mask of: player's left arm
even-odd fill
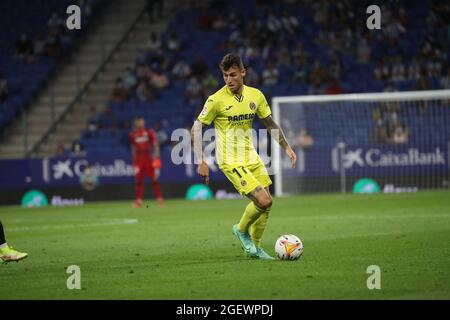
[[[296,165],[297,157],[295,153],[287,141],[285,137],[285,135],[283,131],[280,127],[273,119],[271,115],[270,115],[262,119],[261,120],[268,130],[270,135],[276,140],[285,151],[289,158],[290,158],[293,169]]]

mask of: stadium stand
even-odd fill
[[[68,33],[63,19],[55,12],[62,12],[74,2],[68,0],[54,1],[34,1],[19,0],[15,1],[1,1],[0,6],[0,11],[5,13],[0,20],[0,36],[2,43],[0,50],[0,79],[4,79],[5,96],[0,101],[0,128],[6,128],[11,122],[37,93],[55,69],[59,61],[70,53],[76,39],[82,35],[82,31]],[[84,1],[78,1],[81,5],[83,16],[87,18],[95,14],[101,4],[101,0],[89,1],[89,5]],[[83,28],[89,19],[82,19]]]
[[[128,153],[127,134],[135,116],[144,115],[150,125],[162,126],[167,133],[178,127],[189,127],[202,105],[204,100],[222,81],[217,65],[223,55],[230,51],[238,51],[248,66],[253,69],[252,83],[260,88],[269,99],[275,95],[288,95],[398,91],[448,88],[448,37],[444,18],[449,9],[438,1],[397,1],[394,5],[382,7],[384,27],[380,30],[368,30],[358,27],[366,23],[368,1],[342,1],[335,4],[325,1],[282,1],[269,5],[264,1],[198,1],[181,7],[160,39],[154,39],[146,53],[136,58],[136,66],[122,76],[124,96],[109,103],[108,111],[89,118],[89,129],[83,133],[80,140],[88,154]],[[436,126],[447,127],[439,118],[439,105],[432,105],[420,110],[400,108],[394,112],[385,106],[362,109],[349,104],[338,114],[332,110],[309,108],[305,116],[312,125],[309,130],[319,144],[332,145],[336,139],[336,132],[350,138],[349,143],[389,143],[394,129],[388,120],[391,113],[399,113],[402,126],[410,132],[409,140],[420,141],[423,130],[437,130]],[[349,115],[360,118],[361,126],[348,133],[338,129]],[[388,131],[383,141],[373,138],[377,120]],[[314,126],[318,117],[328,120],[331,130],[324,132]],[[167,78],[168,86],[157,87],[155,76],[162,73]],[[192,87],[199,94],[193,98],[185,92]],[[208,80],[212,83],[215,88],[207,85]]]

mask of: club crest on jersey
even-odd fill
[[[252,110],[255,110],[256,108],[256,104],[254,102],[250,102],[249,104],[249,108]]]
[[[241,184],[244,188],[247,184],[248,183],[244,180],[241,180]]]

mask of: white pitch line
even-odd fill
[[[105,222],[78,224],[51,225],[36,226],[16,227],[9,227],[7,232],[28,231],[37,230],[60,229],[67,229],[85,227],[90,227],[109,226],[113,225],[134,224],[139,221],[136,219],[122,219],[118,220],[112,220]]]

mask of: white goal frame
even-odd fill
[[[338,94],[334,95],[313,95],[291,96],[276,96],[272,98],[272,112],[274,121],[281,126],[280,111],[280,104],[285,103],[313,103],[332,102],[355,101],[368,101],[372,102],[381,101],[422,101],[429,100],[450,99],[450,90],[425,90],[423,91],[389,92],[373,93]],[[281,149],[277,143],[272,149],[273,155],[272,153],[273,166],[275,170],[275,196],[283,196],[281,160]]]

